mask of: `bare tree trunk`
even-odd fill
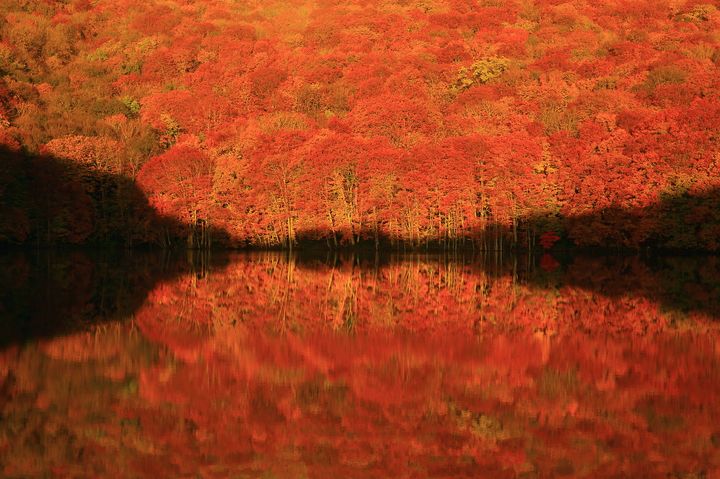
[[[373,207],[373,222],[374,236],[375,248],[376,252],[378,251],[379,247],[379,239],[378,226],[377,211],[375,207]]]

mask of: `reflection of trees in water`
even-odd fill
[[[591,335],[575,332],[552,336],[540,332],[473,336],[448,334],[424,336],[385,333],[349,334],[342,332],[304,335],[255,331],[244,325],[221,324],[201,332],[167,316],[166,308],[149,309],[134,323],[103,325],[94,330],[6,349],[0,356],[2,376],[0,454],[6,475],[83,474],[90,470],[99,475],[124,477],[175,476],[211,471],[222,476],[242,470],[249,477],[264,477],[270,472],[279,477],[427,477],[503,477],[527,472],[549,477],[561,470],[601,475],[662,475],[676,471],[694,473],[719,459],[717,419],[720,390],[716,333],[667,332],[651,335]],[[187,295],[186,282],[151,300],[164,304],[172,293]]]
[[[539,258],[444,257],[421,255],[395,257],[329,256],[316,257],[269,253],[179,260],[151,255],[119,260],[76,253],[42,260],[26,256],[5,256],[3,310],[35,327],[50,319],[75,318],[41,335],[28,328],[24,344],[6,346],[0,354],[0,459],[6,475],[85,474],[128,476],[175,476],[211,470],[221,475],[240,470],[252,478],[270,471],[280,477],[430,476],[475,477],[481,470],[491,477],[532,472],[545,477],[559,473],[613,475],[693,473],[718,460],[719,389],[716,318],[715,258],[664,259],[650,262],[634,257],[564,259],[552,273],[535,266]]]
[[[29,253],[0,255],[0,271],[3,344],[85,328],[97,321],[119,320],[162,306],[168,310],[167,317],[179,318],[200,328],[227,323],[287,331],[330,330],[367,331],[390,328],[425,332],[539,329],[552,332],[579,329],[595,332],[645,332],[690,325],[705,326],[708,319],[720,317],[720,286],[718,258],[705,256],[644,259],[636,256],[554,258],[555,268],[546,268],[545,258],[512,256],[414,255],[307,255],[281,253],[225,254],[205,251],[173,256],[149,252],[120,255],[74,251],[69,253]],[[161,305],[153,299],[162,293],[167,296]]]
[[[120,253],[104,250],[41,250],[37,251],[12,251],[0,253],[0,346],[39,337],[51,336],[89,327],[96,323],[127,319],[141,306],[149,292],[160,282],[192,274],[201,277],[209,270],[222,264],[223,259],[213,259],[207,251],[184,252],[180,255],[172,255],[166,252],[137,251]]]
[[[330,256],[315,257],[265,253],[238,256],[228,259],[227,266],[208,275],[203,282],[193,283],[192,296],[196,309],[202,303],[209,315],[205,325],[242,324],[254,329],[298,332],[336,330],[346,330],[358,333],[390,328],[410,332],[420,332],[540,330],[556,333],[578,330],[607,333],[660,331],[681,326],[707,328],[718,314],[720,303],[719,279],[713,274],[718,260],[712,257],[654,259],[650,261],[637,257],[576,257],[548,272],[537,266],[539,259],[510,257],[501,262],[493,258],[473,257],[446,258],[433,255],[415,255],[394,257]],[[151,299],[136,314],[143,318],[147,310],[161,306],[168,311],[165,316],[182,317],[188,322],[198,323],[198,313],[176,306],[187,300],[180,296],[157,305]]]

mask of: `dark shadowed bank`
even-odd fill
[[[186,225],[156,212],[133,180],[123,175],[110,173],[92,165],[82,166],[67,160],[46,155],[29,155],[0,148],[0,243],[9,246],[49,247],[53,246],[111,247],[124,249],[142,247],[157,247],[183,249],[209,249],[211,237],[224,238],[223,232],[213,232],[197,225]]]
[[[259,246],[241,242],[222,229],[200,217],[191,224],[158,214],[149,203],[147,197],[131,178],[105,171],[94,165],[81,166],[70,161],[49,156],[34,156],[0,148],[0,244],[34,246],[68,245],[133,247],[146,246],[170,249],[209,249],[214,247],[255,248]],[[594,249],[637,251],[716,252],[720,249],[720,188],[699,193],[664,197],[649,207],[637,209],[607,208],[572,217],[542,215],[521,218],[508,225],[490,221],[467,236],[409,241],[371,232],[365,233],[351,245],[338,244],[335,234],[329,231],[298,231],[296,242],[282,244],[274,249],[325,249],[342,248],[412,250],[522,251],[553,247],[557,250]]]
[[[30,156],[2,149],[0,167],[0,241],[6,251],[0,255],[0,346],[82,329],[101,321],[128,319],[141,307],[148,294],[160,283],[183,277],[202,278],[209,274],[223,274],[223,267],[238,261],[255,261],[252,256],[236,256],[212,247],[231,243],[225,231],[206,228],[202,222],[191,225],[158,215],[132,180],[46,156]],[[392,238],[370,238],[353,249],[338,251],[328,247],[329,241],[301,241],[295,247],[305,251],[273,253],[279,262],[295,266],[300,273],[318,268],[357,268],[358,274],[375,274],[398,262],[414,261],[468,268],[471,275],[512,276],[512,280],[556,292],[566,284],[614,298],[644,297],[679,315],[697,311],[720,319],[720,267],[717,256],[698,255],[681,258],[652,253],[665,250],[706,252],[717,250],[720,234],[720,191],[714,190],[699,196],[669,197],[647,209],[632,211],[610,209],[572,218],[527,218],[512,228],[492,224],[472,238],[421,244],[402,243]],[[572,235],[596,235],[612,241],[597,244],[590,257],[572,245]],[[540,242],[549,224],[562,225],[557,243],[554,238],[545,244],[553,255],[543,254]],[[639,249],[643,255],[608,255],[606,249]],[[422,249],[446,250],[422,255]],[[287,281],[288,290],[297,287]]]

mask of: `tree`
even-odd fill
[[[162,154],[152,158],[145,164],[138,175],[137,180],[142,189],[147,192],[151,204],[162,214],[176,219],[187,227],[186,231],[188,246],[195,248],[205,248],[209,246],[208,228],[212,219],[207,215],[209,210],[208,204],[210,197],[213,173],[213,163],[207,154],[193,145],[177,144]],[[165,231],[165,242],[170,243],[173,235],[180,232]]]

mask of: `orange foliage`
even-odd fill
[[[720,123],[718,5],[691,1],[629,2],[532,1],[475,2],[440,0],[419,2],[197,1],[122,0],[111,4],[6,2],[0,10],[0,68],[6,74],[0,87],[0,144],[39,151],[135,177],[144,185],[154,177],[153,204],[183,227],[194,231],[199,220],[223,232],[217,239],[234,246],[291,246],[304,240],[322,240],[331,246],[369,241],[452,247],[473,241],[478,248],[533,247],[542,231],[558,231],[564,245],[717,249],[720,147],[713,126]],[[157,173],[158,161],[171,169],[186,167],[200,153],[205,173],[176,185],[174,176]],[[304,138],[271,154],[272,143],[296,136]],[[184,135],[192,135],[194,152],[176,149]],[[146,231],[148,243],[170,232]],[[345,198],[338,183],[345,174]],[[30,239],[40,232],[13,235]],[[483,146],[462,151],[468,143]],[[176,227],[175,237],[189,233]],[[173,197],[160,200],[161,190]]]

